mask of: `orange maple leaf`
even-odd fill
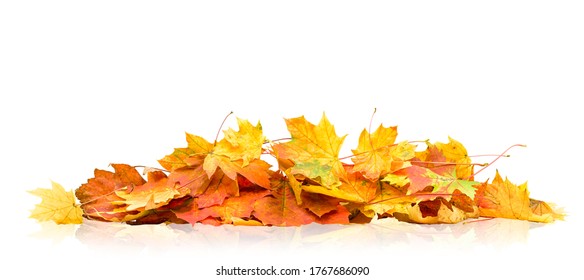
[[[84,214],[87,218],[109,221],[124,221],[128,215],[138,214],[140,211],[127,212],[124,207],[117,206],[114,202],[122,200],[116,193],[116,191],[131,189],[137,186],[143,185],[145,181],[140,174],[134,167],[124,164],[111,164],[115,171],[114,173],[108,171],[96,169],[94,173],[94,178],[89,179],[88,182],[79,187],[74,193],[79,200]]]

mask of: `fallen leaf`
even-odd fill
[[[58,224],[78,224],[82,223],[82,211],[79,204],[76,203],[75,197],[72,190],[68,192],[59,184],[52,181],[52,189],[47,189],[39,188],[28,192],[42,198],[42,200],[32,211],[30,217],[42,222],[43,221],[53,221]]]
[[[79,187],[75,192],[76,197],[79,199],[84,215],[89,218],[107,221],[122,221],[127,218],[130,219],[137,218],[131,216],[139,214],[140,211],[135,211],[131,213],[127,212],[124,207],[115,205],[115,202],[123,199],[115,193],[118,191],[129,189],[142,185],[146,182],[134,167],[124,164],[111,164],[115,171],[114,173],[108,171],[96,169],[94,172],[94,178],[89,179],[88,182]]]
[[[355,156],[351,158],[355,165],[354,170],[362,173],[364,177],[375,182],[379,177],[393,171],[391,167],[393,158],[390,153],[390,148],[394,143],[397,136],[397,127],[389,127],[387,128],[380,125],[375,132],[371,133],[364,129],[360,135],[357,149],[352,150]]]
[[[529,196],[529,192],[527,188],[527,182],[517,186],[506,179],[504,181],[497,170],[495,177],[491,183],[484,183],[480,185],[474,200],[478,205],[481,216],[490,217],[497,217],[548,223],[559,219],[563,219],[563,214],[555,211],[550,207],[539,202],[530,200]]]
[[[178,185],[170,186],[167,184],[168,178],[164,172],[158,171],[148,172],[148,181],[142,185],[115,191],[116,195],[122,198],[124,200],[113,202],[112,203],[117,205],[126,206],[125,211],[143,211],[155,209],[168,204],[171,200],[183,197],[189,193],[190,189]]]
[[[309,122],[303,117],[288,119],[285,120],[289,131],[292,137],[290,142],[275,145],[274,148],[278,157],[282,159],[290,159],[294,164],[291,170],[292,174],[305,176],[316,181],[326,188],[331,188],[341,184],[339,178],[344,176],[344,169],[342,164],[338,157],[341,146],[346,136],[339,137],[336,133],[334,127],[323,113],[322,119],[317,126]]]

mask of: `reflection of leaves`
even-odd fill
[[[312,224],[299,227],[245,227],[229,226],[217,227],[199,224],[195,225],[143,225],[138,227],[119,223],[105,223],[94,221],[87,221],[80,225],[75,235],[80,242],[99,250],[109,250],[114,247],[117,252],[134,251],[142,251],[147,248],[151,251],[184,250],[191,251],[195,248],[202,250],[218,249],[239,251],[244,250],[272,250],[276,248],[339,248],[354,249],[366,247],[371,248],[379,248],[401,244],[410,248],[410,243],[419,246],[457,246],[457,248],[468,248],[469,244],[486,245],[503,248],[516,243],[525,243],[528,238],[528,231],[537,224],[524,221],[501,219],[484,220],[470,223],[423,225],[400,222],[394,219],[379,219],[367,224],[339,225],[326,225]],[[39,232],[38,236],[45,236],[45,232]]]
[[[79,226],[75,224],[63,224],[59,225],[55,223],[51,222],[40,222],[41,229],[31,234],[32,237],[40,239],[48,239],[52,240],[53,244],[58,244],[62,242],[66,239],[74,236]]]

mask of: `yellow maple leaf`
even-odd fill
[[[255,127],[249,121],[238,118],[239,131],[235,131],[230,129],[224,131],[225,137],[216,144],[206,157],[204,161],[203,167],[210,178],[215,172],[218,167],[222,169],[231,179],[235,179],[236,173],[240,173],[238,170],[246,169],[249,165],[253,165],[259,160],[262,153],[262,146],[265,140],[262,130],[262,126],[259,122]]]
[[[360,135],[357,149],[352,150],[355,156],[351,159],[355,164],[354,170],[362,173],[365,178],[376,181],[382,175],[390,172],[392,159],[390,152],[390,146],[393,145],[397,136],[397,126],[386,128],[381,125],[372,133],[368,133],[365,128]]]
[[[187,159],[194,156],[199,156],[208,154],[213,148],[213,145],[207,141],[203,138],[199,136],[188,133],[186,133],[186,138],[188,145],[186,148],[175,148],[172,154],[166,156],[158,161],[161,165],[161,166],[170,171],[173,171],[180,168],[184,167],[189,166]]]
[[[487,183],[480,185],[475,197],[475,201],[479,207],[480,215],[488,217],[494,217],[533,221],[534,222],[543,222],[547,223],[552,222],[557,219],[563,219],[564,214],[557,212],[544,202],[535,200],[529,198],[529,192],[527,188],[527,183],[516,185],[512,183],[507,179],[503,180],[497,170],[495,177],[491,183]]]
[[[336,133],[334,127],[323,113],[322,119],[317,126],[307,121],[303,116],[296,118],[285,120],[289,131],[292,137],[290,142],[285,143],[274,146],[275,151],[279,159],[291,159],[294,163],[290,173],[303,175],[318,182],[323,186],[327,188],[331,188],[341,184],[339,180],[340,177],[345,177],[345,172],[342,164],[338,157],[341,146],[346,136],[339,137]]]
[[[456,163],[456,173],[459,179],[467,179],[472,178],[473,174],[473,165],[471,165],[471,159],[468,155],[466,148],[458,141],[448,137],[450,143],[443,143],[437,142],[435,145],[443,154],[447,161],[451,162]]]
[[[76,203],[75,197],[73,191],[68,192],[59,184],[55,182],[52,182],[52,189],[47,189],[39,188],[28,192],[42,198],[42,201],[33,209],[30,217],[38,220],[39,221],[53,221],[58,224],[78,224],[82,223],[82,211],[79,204]]]
[[[255,159],[259,159],[262,152],[262,145],[264,144],[265,138],[262,131],[262,127],[259,121],[255,127],[247,120],[237,118],[239,128],[239,132],[230,128],[224,131],[224,137],[214,148],[212,153],[222,155],[229,157],[231,161],[243,160],[243,168],[251,161]]]

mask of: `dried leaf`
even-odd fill
[[[527,188],[527,183],[516,185],[512,183],[507,179],[503,180],[497,170],[495,177],[491,183],[487,183],[481,184],[475,197],[475,201],[479,207],[480,215],[488,217],[495,217],[515,219],[549,223],[559,219],[563,219],[564,214],[553,210],[548,204],[544,205],[540,202],[529,199],[529,192]]]
[[[61,185],[55,182],[52,182],[52,189],[47,189],[39,188],[28,192],[42,198],[42,200],[32,211],[30,217],[42,222],[43,221],[53,221],[58,224],[78,224],[82,223],[82,211],[80,207],[76,202],[75,197],[72,191],[67,192]]]
[[[291,170],[292,174],[305,176],[318,182],[323,186],[327,188],[331,188],[340,185],[339,177],[344,177],[344,170],[341,161],[338,159],[341,146],[344,140],[345,136],[341,137],[337,136],[334,127],[324,114],[319,124],[315,125],[307,121],[303,116],[298,118],[286,119],[286,123],[292,137],[290,142],[279,144],[274,147],[277,155],[280,159],[290,159],[294,164]]]

